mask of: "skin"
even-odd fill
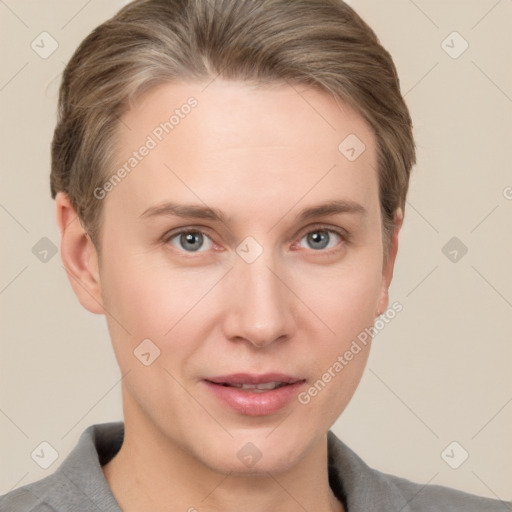
[[[160,122],[193,95],[199,105],[103,199],[102,252],[98,254],[64,192],[57,196],[57,220],[62,234],[61,255],[72,286],[81,304],[92,313],[105,314],[121,375],[126,438],[119,453],[102,470],[122,510],[281,511],[311,510],[326,511],[343,510],[328,485],[326,433],[351,400],[366,364],[370,343],[305,406],[295,399],[274,414],[252,417],[229,409],[206,389],[203,378],[242,372],[252,373],[281,372],[305,378],[304,392],[349,348],[352,341],[386,309],[403,214],[398,209],[388,257],[384,259],[374,136],[362,117],[334,97],[306,86],[268,85],[259,87],[217,79],[211,83],[164,84],[143,95],[121,119],[116,147],[117,164],[122,165]],[[141,218],[146,209],[167,201],[205,205],[223,210],[227,222],[169,216]],[[363,206],[367,214],[343,213],[296,221],[301,209],[335,199],[351,200]],[[356,134],[367,149],[352,163],[337,148],[348,134]],[[147,367],[132,354],[147,337],[160,349],[160,356]],[[251,235],[264,250],[254,262],[248,263],[235,252],[240,243]],[[197,252],[181,236],[163,237],[177,228],[198,228],[205,234]],[[250,441],[263,455],[254,467],[245,467],[235,454]],[[328,248],[318,248],[307,234],[322,233],[329,238]],[[326,229],[348,231],[347,240]]]

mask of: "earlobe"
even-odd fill
[[[401,208],[398,208],[395,213],[394,222],[394,229],[389,246],[389,251],[383,265],[381,294],[376,315],[378,316],[384,313],[388,306],[389,302],[389,295],[388,291],[392,280],[395,261],[398,249],[398,241],[399,233],[403,223],[403,212]]]
[[[61,258],[72,288],[80,303],[90,312],[98,314],[105,314],[102,301],[97,252],[95,247],[90,238],[84,229],[68,196],[63,192],[59,192],[56,197],[56,216],[61,238]]]

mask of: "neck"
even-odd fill
[[[295,512],[305,510],[314,510],[318,512],[343,512],[343,507],[329,488],[327,462],[327,439],[326,435],[297,465],[280,472],[266,472],[251,474],[220,473],[205,465],[185,449],[167,438],[151,423],[141,420],[142,416],[127,417],[125,410],[125,432],[122,447],[116,456],[102,468],[112,492],[123,512],[150,510],[156,512],[173,509],[191,512],[211,512],[221,510],[225,512],[258,512],[269,510],[279,510],[283,512]]]

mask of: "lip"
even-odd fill
[[[298,377],[277,373],[256,374],[239,373],[216,377],[209,377],[203,380],[208,390],[221,402],[237,412],[249,416],[261,416],[273,414],[284,407],[298,394],[299,390],[305,383],[305,379]],[[253,391],[222,385],[227,384],[231,385],[248,384],[256,385],[269,382],[281,382],[287,385],[271,390]]]

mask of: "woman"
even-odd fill
[[[400,312],[400,303],[390,305],[388,296],[415,150],[411,122],[392,59],[371,30],[349,6],[337,0],[145,0],[132,2],[86,37],[66,67],[60,93],[59,118],[52,146],[51,192],[56,201],[63,262],[76,295],[86,310],[105,315],[122,376],[124,422],[93,425],[83,433],[78,445],[53,475],[1,497],[0,510],[211,510],[278,511],[455,510],[502,510],[503,503],[436,486],[425,486],[373,470],[329,430],[349,402],[362,376],[371,343],[372,326],[377,316]]]

